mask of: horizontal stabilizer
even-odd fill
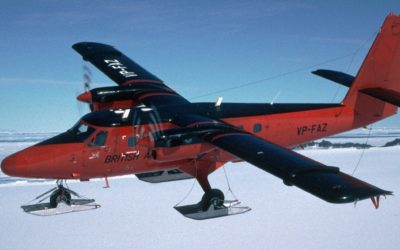
[[[350,87],[353,82],[355,78],[355,77],[345,73],[337,71],[321,69],[318,69],[318,70],[311,72],[314,74],[332,81],[343,85],[347,87]]]
[[[382,88],[376,87],[378,88],[366,88],[359,91],[363,93],[364,93],[383,101],[386,102],[390,103],[396,106],[400,107],[400,92],[388,89]]]

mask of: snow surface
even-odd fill
[[[92,211],[48,217],[41,217],[25,214],[19,206],[27,202],[52,187],[48,182],[20,184],[13,182],[0,185],[0,249],[192,249],[400,249],[400,197],[391,196],[381,200],[381,207],[376,211],[369,200],[359,202],[354,208],[354,204],[338,205],[327,203],[295,187],[286,187],[281,180],[247,163],[227,164],[226,168],[231,186],[236,196],[246,205],[250,206],[253,210],[245,214],[203,221],[196,221],[185,218],[173,209],[174,204],[180,201],[190,190],[194,180],[189,180],[159,184],[144,183],[134,178],[110,179],[110,189],[103,189],[104,183],[99,181],[69,183],[70,188],[85,196],[96,199],[103,207]],[[366,149],[355,176],[377,186],[400,194],[400,146],[395,147]],[[307,149],[299,152],[331,166],[338,166],[346,173],[352,173],[363,150],[354,149]],[[209,177],[213,187],[222,189],[227,195],[227,187],[223,169],[222,168]],[[0,159],[7,155],[30,144],[28,143],[10,143],[0,143]],[[196,182],[195,187],[184,204],[197,202],[203,193]]]
[[[368,144],[372,146],[384,146],[387,142],[392,141],[397,138],[400,138],[400,128],[372,128],[371,130],[362,128],[360,128],[343,133],[319,140],[316,141],[328,140],[332,143],[343,143],[348,142],[364,144]]]

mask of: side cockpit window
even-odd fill
[[[91,134],[95,131],[95,129],[83,123],[79,122],[74,127],[70,129],[70,131],[76,139],[77,141],[82,142],[89,138]]]
[[[97,147],[105,146],[106,141],[108,133],[109,132],[103,131],[99,131],[101,132],[98,132],[91,142],[90,145],[91,146],[99,146]]]

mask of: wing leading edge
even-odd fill
[[[347,203],[383,195],[391,195],[393,192],[386,191],[353,177],[342,172],[336,167],[330,167],[306,157],[291,150],[262,139],[244,131],[235,128],[225,123],[219,122],[209,119],[209,122],[204,122],[204,116],[194,128],[201,132],[203,128],[205,133],[197,133],[204,141],[214,145],[254,165],[259,168],[280,178],[288,185],[294,185],[328,202],[335,203]],[[187,118],[180,118],[174,123],[188,125]],[[197,124],[194,119],[191,124]],[[214,125],[214,130],[209,127]],[[188,116],[194,118],[198,116]]]
[[[369,198],[381,195],[388,195],[392,193],[369,184],[342,172],[337,167],[329,167],[323,164],[308,158],[293,151],[269,142],[247,133],[233,130],[229,132],[224,131],[205,135],[204,140],[224,150],[229,152],[267,172],[268,172],[282,179],[286,185],[294,185],[326,201],[333,203],[346,203]]]
[[[187,104],[190,102],[164,84],[163,81],[139,65],[121,52],[110,45],[90,42],[80,42],[82,43],[77,43],[72,46],[84,59],[90,62],[106,75],[120,86],[120,87],[111,87],[109,91],[115,91],[116,88],[119,92],[128,90],[130,95],[138,100],[147,106],[160,106],[168,104],[169,105]],[[93,90],[98,95],[99,89],[97,92]]]
[[[130,83],[144,82],[163,83],[160,79],[152,74],[118,50],[112,46],[105,44],[90,42],[81,42],[73,45],[72,48],[82,55],[83,59],[89,61],[105,74],[119,85],[126,85]]]

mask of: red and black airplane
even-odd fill
[[[336,167],[327,166],[297,153],[289,148],[303,143],[365,126],[395,114],[400,103],[400,16],[389,14],[356,76],[330,70],[317,70],[312,73],[350,88],[342,103],[332,104],[270,104],[248,103],[192,103],[167,86],[158,78],[144,69],[112,46],[98,43],[82,42],[72,46],[85,60],[90,62],[119,85],[115,87],[94,88],[78,96],[79,100],[90,104],[92,112],[82,117],[75,126],[63,133],[7,157],[1,164],[2,171],[11,176],[65,180],[69,179],[86,180],[95,178],[135,174],[142,180],[153,182],[196,178],[204,191],[204,196],[198,204],[178,210],[185,215],[196,213],[225,210],[216,216],[205,215],[206,218],[231,214],[222,192],[210,186],[207,176],[228,162],[246,161],[259,168],[282,179],[286,185],[294,185],[328,202],[335,203],[347,203],[370,198],[376,202],[378,196],[392,194],[342,172]],[[50,207],[56,207],[61,195],[68,194],[65,200],[70,201],[69,189],[63,189],[61,184],[51,197]]]

